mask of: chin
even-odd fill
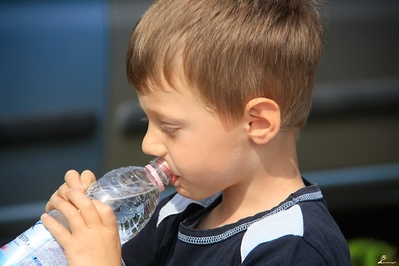
[[[184,197],[192,200],[199,201],[204,199],[208,197],[206,196],[202,196],[197,194],[193,194],[188,191],[182,187],[178,186],[176,186],[176,189],[177,193]]]

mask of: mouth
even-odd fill
[[[179,177],[180,176],[173,175],[170,181],[171,184],[174,185],[175,185],[175,183]]]

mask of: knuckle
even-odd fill
[[[114,213],[112,207],[108,205],[97,200],[93,200],[93,202],[98,210],[102,212],[102,213],[106,213],[106,214],[110,213]]]
[[[89,210],[94,208],[93,203],[89,200],[85,201],[82,201],[81,204],[81,208],[84,209]]]

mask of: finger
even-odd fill
[[[95,176],[91,171],[87,170],[83,171],[80,177],[80,181],[85,192],[90,185],[92,183],[97,180]]]
[[[52,195],[47,203],[45,207],[45,212],[49,212],[55,208],[54,206],[61,198],[65,200],[69,201],[65,194],[69,188],[74,188],[82,191],[83,192],[87,190],[91,183],[95,181],[96,179],[94,175],[91,171],[86,170],[80,176],[77,171],[73,170],[69,170],[65,175],[64,180],[65,178],[65,183],[60,186],[58,190],[54,193]]]
[[[60,200],[64,200],[69,201],[65,194],[69,187],[66,183],[64,183],[59,187],[57,191],[54,192],[47,203],[45,207],[45,212],[48,212],[56,208],[53,206],[58,203]]]
[[[79,209],[75,206],[73,204],[75,203],[62,200],[59,201],[59,202],[54,205],[55,209],[56,209],[63,214],[68,221],[72,233],[87,228],[86,222],[82,216]],[[84,197],[84,194],[78,190],[74,189],[70,189],[70,191],[74,191],[78,194],[80,194]],[[68,190],[67,195],[71,194]]]
[[[53,194],[47,203],[46,202],[45,208],[45,212],[50,212],[50,211],[55,209],[55,205],[61,200],[63,200],[62,198],[54,194]]]
[[[43,224],[62,247],[71,240],[72,236],[68,230],[59,223],[52,217],[46,213],[45,213],[41,215],[41,220]]]
[[[71,219],[65,215],[70,222],[71,228],[74,227],[79,228],[82,224],[81,218],[87,227],[92,228],[100,224],[102,224],[100,216],[93,202],[84,194],[79,190],[73,189],[69,189],[66,194],[71,203],[76,207],[75,210],[78,209],[80,218],[76,222],[76,226],[74,223],[74,217],[75,213],[71,210]]]
[[[83,192],[85,191],[84,187],[82,185],[80,178],[81,177],[79,173],[77,171],[73,170],[69,170],[65,175],[64,180],[65,178],[65,182],[68,187],[68,188],[72,188],[77,189]]]
[[[117,220],[115,215],[111,207],[108,205],[97,200],[92,200],[92,201],[96,208],[103,225],[107,228],[114,231],[118,231],[117,226]]]

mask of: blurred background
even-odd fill
[[[141,152],[141,140],[145,132],[145,124],[140,121],[143,115],[138,106],[134,91],[128,85],[125,74],[125,54],[132,27],[153,1],[92,0],[88,1],[69,0],[47,1],[0,0],[0,246],[4,245],[37,221],[49,197],[62,184],[65,172],[70,169],[81,171],[89,168],[99,177],[111,169],[128,165],[145,165],[151,158]],[[325,2],[322,12],[327,25],[325,52],[318,72],[314,94],[314,103],[308,123],[300,137],[298,148],[300,166],[305,177],[321,186],[331,211],[348,240],[353,238],[380,239],[399,246],[397,215],[399,207],[399,0],[330,0]]]

